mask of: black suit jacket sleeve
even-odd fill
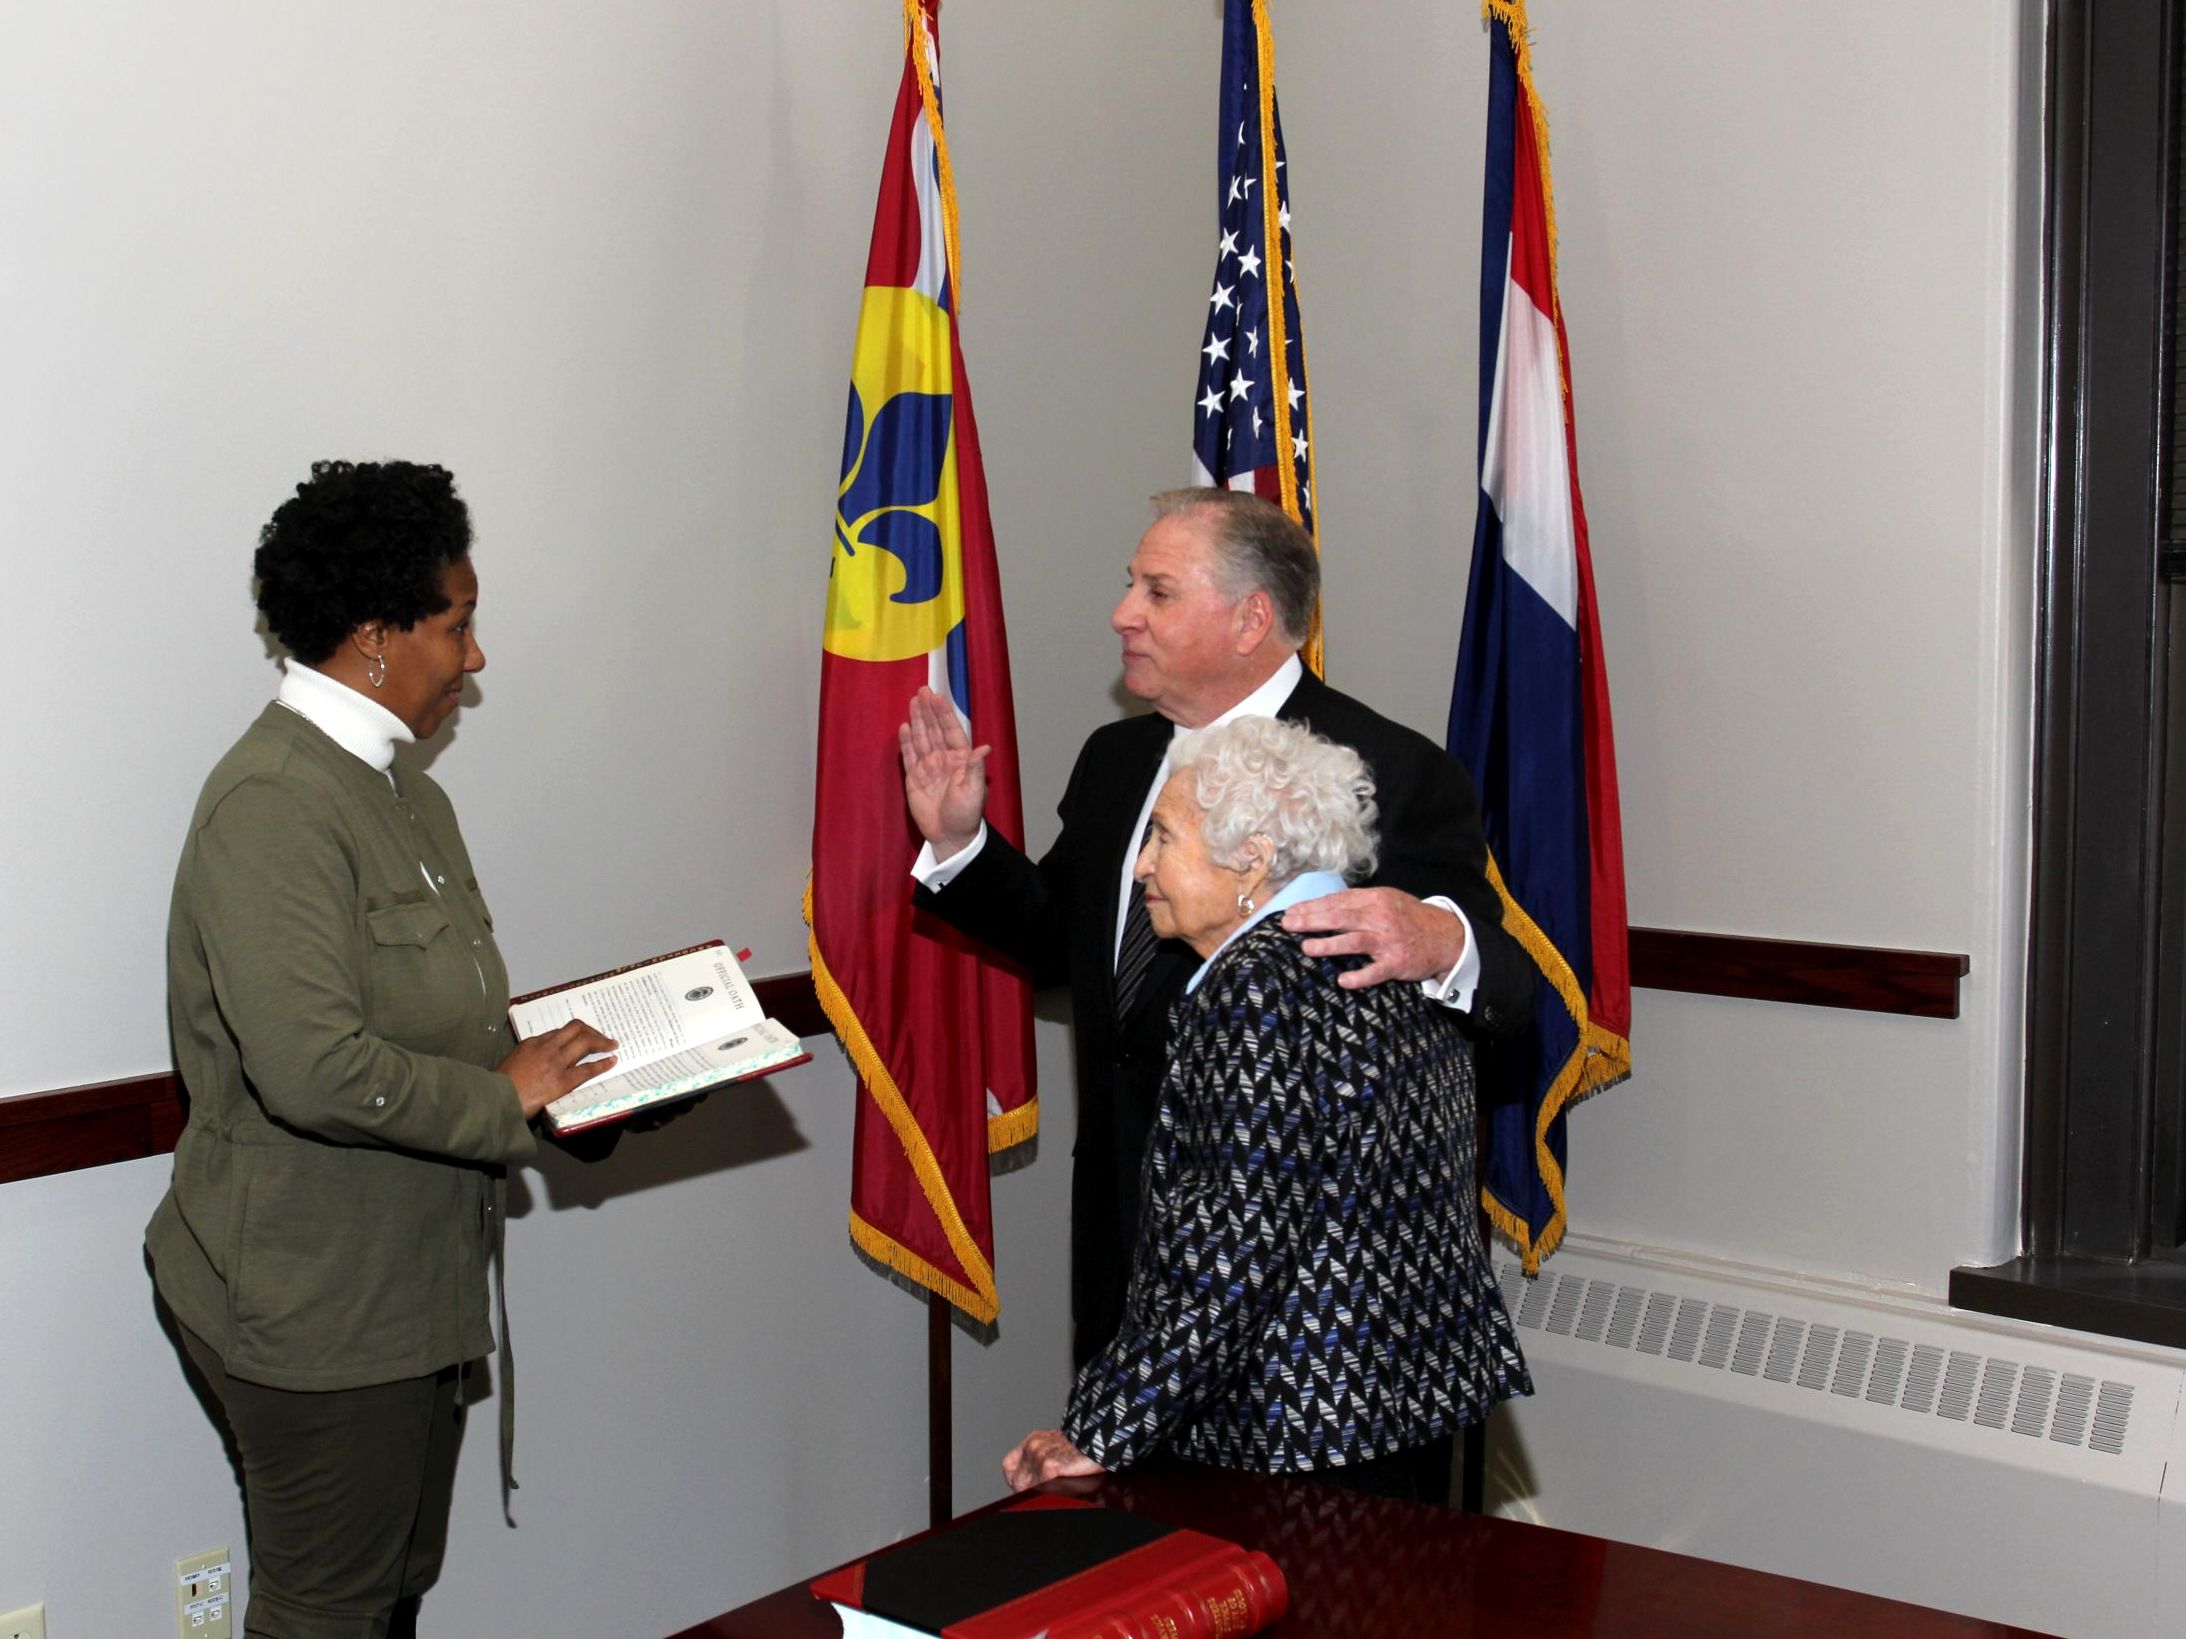
[[[1090,747],[1079,757],[1059,808],[1064,824],[1054,844],[1037,864],[991,826],[977,856],[942,890],[917,889],[918,904],[1027,969],[1041,988],[1069,983],[1073,913],[1081,890],[1079,860],[1085,841],[1082,823],[1074,827],[1071,817],[1082,813],[1081,797],[1087,778]]]
[[[1078,1116],[1072,1187],[1072,1314],[1079,1330],[1074,1358],[1080,1360],[1115,1332],[1136,1218],[1138,1165],[1168,1059],[1167,1006],[1199,959],[1182,945],[1164,945],[1149,970],[1136,1009],[1126,1018],[1117,1017],[1113,965],[1122,872],[1140,808],[1170,737],[1170,724],[1157,717],[1133,717],[1103,725],[1085,743],[1059,807],[1063,828],[1037,864],[991,829],[979,855],[939,893],[919,890],[919,904],[942,920],[1028,968],[1041,985],[1068,980],[1073,1001]]]
[[[915,891],[918,904],[1031,972],[1035,985],[1043,988],[1066,982],[1069,976],[1061,930],[1068,928],[1068,878],[1054,878],[991,828],[978,856],[940,893],[922,886]]]
[[[1536,987],[1534,966],[1503,926],[1503,905],[1487,877],[1485,840],[1477,800],[1465,771],[1444,753],[1436,752],[1424,779],[1394,784],[1382,826],[1382,857],[1374,880],[1424,898],[1442,896],[1459,906],[1471,928],[1480,955],[1480,972],[1469,1015],[1475,1033],[1498,1036],[1516,1033],[1530,1021]]]
[[[1457,1016],[1472,1035],[1503,1036],[1521,1031],[1531,1019],[1537,976],[1532,963],[1503,925],[1501,900],[1486,876],[1487,850],[1477,797],[1465,769],[1425,736],[1392,721],[1307,674],[1281,714],[1359,752],[1375,775],[1380,858],[1370,884],[1397,888],[1420,898],[1443,896],[1458,906],[1471,926],[1480,956],[1480,974],[1470,1011]]]

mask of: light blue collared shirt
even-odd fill
[[[1248,916],[1196,970],[1184,987],[1187,994],[1194,990],[1211,967],[1229,945],[1258,923],[1280,913],[1293,905],[1341,891],[1348,885],[1338,873],[1312,869],[1294,878]]]

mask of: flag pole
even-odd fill
[[[927,1298],[927,1398],[930,1526],[937,1527],[953,1519],[953,1379],[951,1303],[938,1292],[929,1291]],[[961,314],[962,292],[958,258],[958,221],[954,180],[930,69],[917,36],[921,31],[912,16],[917,0],[906,0],[907,31],[930,127],[934,137],[944,217],[944,249],[957,311]],[[931,11],[937,25],[943,0],[931,0]]]
[[[940,1526],[953,1518],[953,1447],[951,1322],[950,1303],[937,1293],[928,1293],[927,1341],[929,1492],[929,1525]]]

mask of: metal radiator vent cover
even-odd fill
[[[2124,1452],[2133,1405],[2134,1385],[1945,1347],[1907,1337],[1843,1328],[1790,1314],[1765,1312],[1568,1272],[1547,1272],[1529,1282],[1515,1263],[1499,1261],[1497,1271],[1506,1307],[1519,1327],[1604,1346],[1659,1356],[1702,1370],[1724,1371],[1781,1385],[1789,1392],[1826,1393],[1911,1415],[1939,1417],[2011,1436],[2039,1438],[2114,1456]]]

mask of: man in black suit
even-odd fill
[[[1156,518],[1131,559],[1128,588],[1111,621],[1121,639],[1125,686],[1154,711],[1100,727],[1084,745],[1061,803],[1062,833],[1037,864],[984,826],[985,761],[947,700],[921,690],[900,735],[910,816],[929,843],[915,867],[923,907],[1029,968],[1038,984],[1070,983],[1073,994],[1080,1119],[1073,1164],[1072,1297],[1075,1359],[1082,1364],[1117,1328],[1138,1220],[1140,1168],[1168,1059],[1168,1010],[1198,961],[1185,945],[1155,941],[1134,896],[1130,870],[1174,732],[1256,713],[1296,720],[1361,753],[1375,776],[1380,813],[1380,864],[1370,883],[1292,908],[1283,921],[1313,955],[1364,953],[1372,959],[1343,983],[1422,982],[1476,1036],[1518,1031],[1531,1015],[1533,969],[1501,924],[1500,903],[1485,874],[1486,851],[1475,794],[1465,771],[1430,741],[1319,681],[1297,659],[1319,600],[1319,563],[1310,538],[1277,507],[1243,492],[1201,488],[1155,496]]]

